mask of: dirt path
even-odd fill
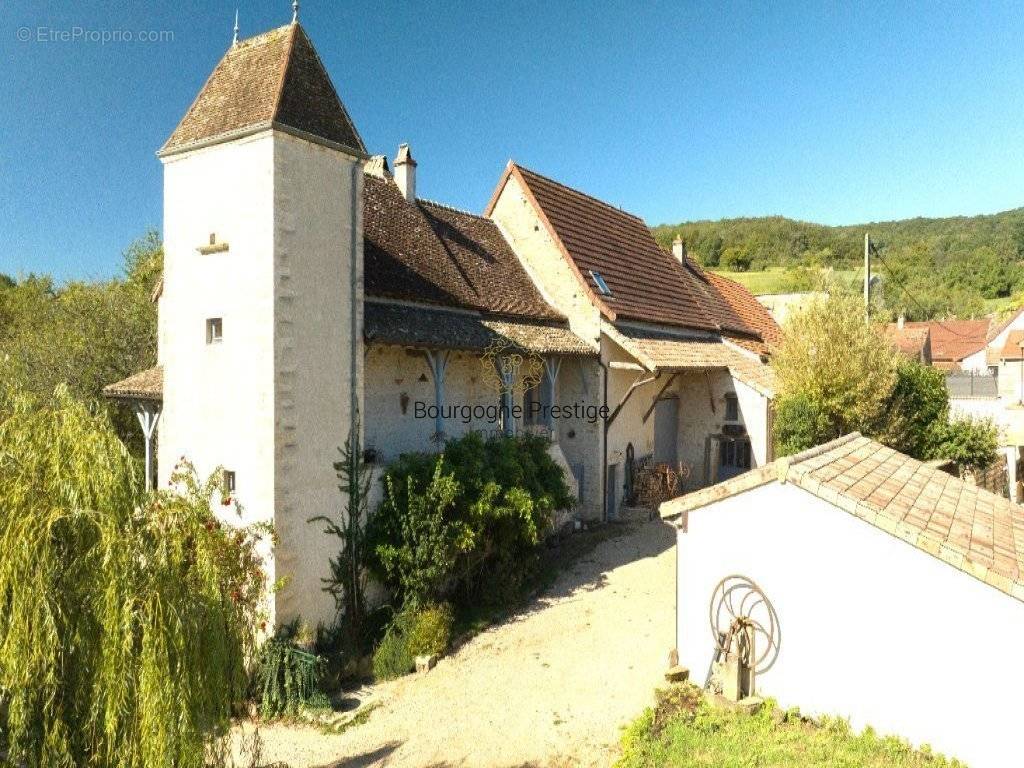
[[[633,719],[651,702],[654,688],[662,679],[673,638],[674,540],[672,529],[658,521],[624,529],[623,535],[607,540],[563,573],[552,589],[519,615],[477,636],[427,674],[373,687],[373,697],[380,702],[367,721],[339,735],[326,736],[312,729],[277,726],[262,729],[264,762],[284,761],[293,768],[352,768],[368,766],[606,766],[614,759],[621,726]]]

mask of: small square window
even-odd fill
[[[207,344],[221,343],[223,337],[223,325],[222,318],[208,318],[206,321],[206,340]]]
[[[224,489],[227,493],[234,493],[236,489],[236,475],[234,471],[224,470],[223,471],[222,481]]]

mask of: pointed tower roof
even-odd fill
[[[361,155],[366,155],[365,146],[339,97],[317,53],[300,24],[293,23],[241,41],[229,48],[211,74],[194,102],[158,154],[164,156],[233,138],[250,131],[274,127],[328,142]]]

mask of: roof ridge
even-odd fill
[[[638,215],[600,199],[595,196],[558,181],[552,178],[522,165],[512,160],[511,164],[520,170],[533,175],[556,186],[587,198],[617,213],[625,215],[637,220],[647,226],[643,218]]]
[[[416,197],[416,203],[469,216],[486,221],[491,221],[488,217],[438,201],[425,198]]]

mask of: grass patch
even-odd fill
[[[616,768],[649,768],[668,766],[675,768],[735,768],[750,766],[770,766],[774,768],[804,768],[808,766],[828,766],[832,768],[939,768],[943,766],[964,768],[963,764],[931,752],[927,746],[914,750],[903,740],[890,736],[881,737],[870,728],[858,734],[852,731],[847,721],[840,718],[827,718],[818,723],[809,722],[794,713],[782,714],[769,699],[759,714],[747,715],[710,706],[700,690],[693,686],[676,686],[659,694],[656,706],[647,710],[625,732],[622,743],[623,754]]]
[[[718,269],[710,270],[743,285],[754,295],[788,293],[807,289],[794,286],[792,271],[782,267],[772,267],[764,270],[754,271],[737,272]],[[831,274],[833,279],[846,283],[862,278],[863,273],[856,270],[833,270]]]

